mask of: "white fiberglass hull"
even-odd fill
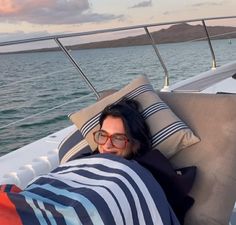
[[[0,184],[10,184],[14,183],[19,187],[23,189],[31,180],[37,176],[48,173],[53,169],[57,167],[59,163],[58,156],[58,147],[62,140],[74,130],[76,129],[74,125],[69,127],[48,136],[34,142],[19,149],[15,151],[5,155],[0,158],[0,172],[1,170],[0,179]]]
[[[172,85],[165,89],[162,90],[164,91],[183,92],[206,93],[210,93],[214,94],[219,93],[236,93],[236,62],[232,62],[217,68],[201,73],[200,74],[188,79],[184,80]]]

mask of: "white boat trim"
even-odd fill
[[[220,67],[201,73],[200,74],[172,85],[168,88],[162,90],[164,91],[183,92],[197,92],[212,93],[216,93],[219,91],[223,92],[236,93],[236,80],[231,77],[236,74],[236,62],[231,62]],[[226,80],[230,81],[226,83],[225,82]]]
[[[34,178],[39,175],[47,173],[59,165],[58,152],[58,147],[65,137],[71,134],[77,128],[73,125],[54,133],[27,145],[17,150],[0,157],[0,166],[1,170],[0,177],[0,184],[15,184],[20,188],[24,189],[29,182]]]

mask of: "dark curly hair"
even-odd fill
[[[127,158],[131,158],[134,156],[143,154],[151,149],[150,137],[150,133],[149,128],[146,123],[144,119],[139,111],[140,109],[140,105],[137,101],[124,98],[117,103],[112,104],[105,107],[100,116],[99,123],[101,128],[103,123],[107,116],[118,117],[122,119],[126,132],[126,134],[130,140],[134,141],[139,143],[139,149],[135,152],[130,152]]]

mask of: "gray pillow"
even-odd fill
[[[159,93],[159,95],[172,109],[179,117],[184,119],[196,132],[201,139],[200,143],[188,147],[179,152],[171,158],[171,163],[177,168],[194,165],[197,166],[197,175],[192,189],[190,195],[195,199],[195,203],[192,208],[188,211],[185,221],[185,225],[225,225],[229,224],[230,217],[236,200],[236,95],[189,93]]]

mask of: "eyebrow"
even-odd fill
[[[115,133],[111,134],[105,130],[104,129],[100,129],[100,131],[103,131],[110,135],[123,135],[127,137],[128,136],[124,133]]]

